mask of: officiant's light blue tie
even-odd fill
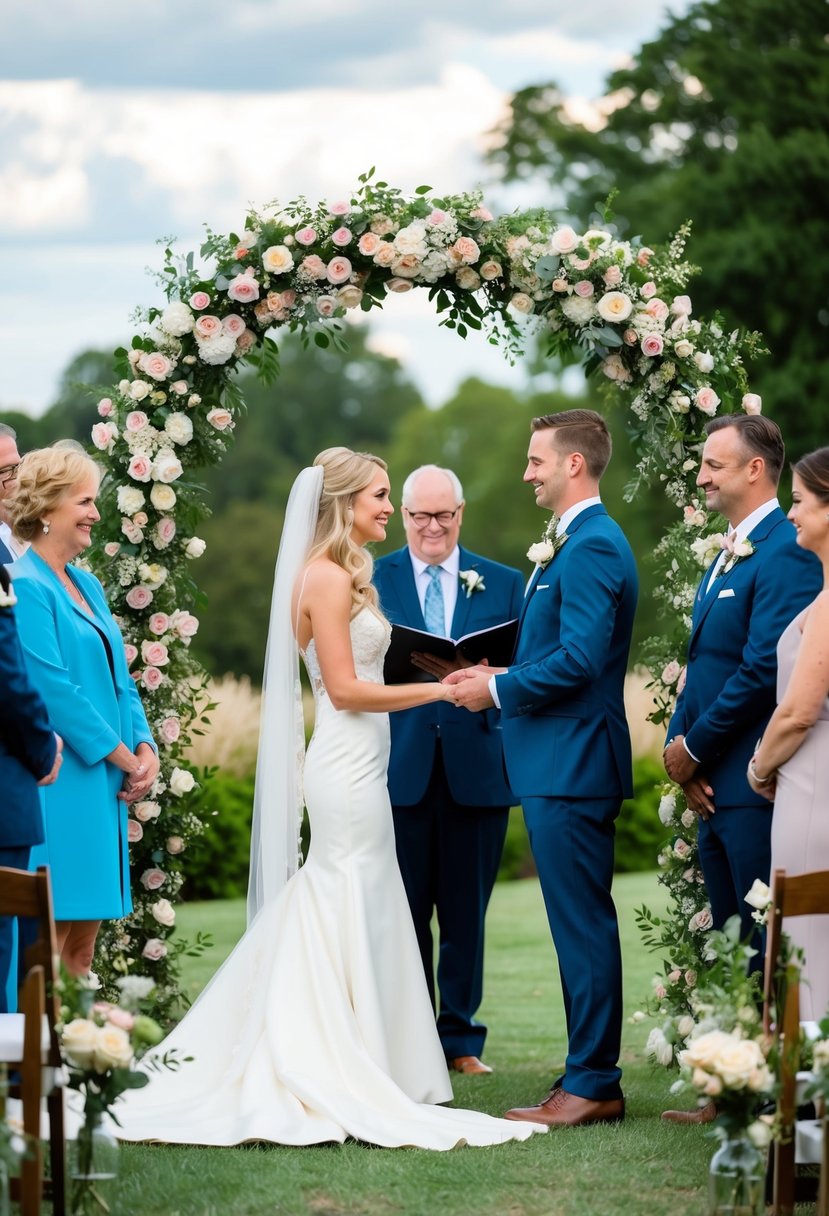
[[[445,632],[445,610],[443,593],[441,583],[441,567],[437,565],[430,565],[425,568],[430,577],[430,581],[426,589],[424,601],[424,617],[427,630],[431,633],[442,636]]]

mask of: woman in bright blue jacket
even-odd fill
[[[8,507],[14,536],[31,544],[14,568],[19,633],[30,677],[45,702],[52,725],[65,741],[64,762],[60,782],[40,790],[46,842],[32,850],[31,865],[48,864],[51,869],[58,943],[64,963],[74,975],[89,971],[101,920],[124,917],[131,911],[127,841],[127,805],[148,795],[158,773],[158,758],[137,690],[128,670],[122,637],[95,576],[69,563],[91,544],[90,531],[100,517],[95,504],[101,476],[100,467],[75,442],[63,441],[51,447],[28,453],[20,464],[16,489]]]

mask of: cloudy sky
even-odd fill
[[[53,399],[60,371],[83,347],[113,347],[129,338],[132,309],[161,299],[148,271],[161,265],[157,239],[175,236],[182,251],[199,247],[203,223],[218,231],[240,228],[247,206],[304,195],[313,200],[346,197],[369,166],[406,193],[425,182],[441,193],[483,187],[492,210],[555,203],[535,187],[504,191],[481,156],[512,90],[554,79],[577,107],[599,97],[607,74],[659,30],[669,12],[687,9],[688,0],[591,0],[565,5],[555,0],[479,0],[474,6],[422,0],[417,6],[395,6],[376,0],[147,0],[136,6],[108,0],[62,0],[34,6],[30,0],[5,0],[0,15],[0,245],[5,273],[0,276],[0,406],[39,414]],[[401,357],[430,403],[440,404],[469,373],[518,385],[522,370],[509,368],[490,347],[438,330],[423,293],[411,292],[371,318],[377,346]]]

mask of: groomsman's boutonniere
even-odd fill
[[[718,571],[716,577],[718,578],[728,573],[734,567],[736,563],[753,555],[756,549],[750,539],[736,541],[727,536],[722,540],[722,548],[728,552],[728,556]]]
[[[8,591],[5,591],[1,584],[0,587],[0,608],[8,608],[13,607],[17,602],[17,598],[11,585]]]
[[[466,598],[470,598],[473,593],[485,591],[485,587],[484,576],[473,569],[459,571],[459,579],[465,591]]]
[[[556,530],[559,521],[557,516],[553,514],[545,529],[541,540],[531,545],[527,551],[527,558],[535,564],[544,567],[550,563],[558,551],[568,539],[568,534],[564,533],[557,535]]]

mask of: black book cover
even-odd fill
[[[412,664],[410,655],[414,651],[426,653],[451,662],[461,656],[469,664],[479,663],[486,659],[491,666],[504,667],[509,665],[517,636],[518,622],[516,618],[491,627],[468,634],[456,640],[398,624],[393,624],[391,638],[384,665],[384,678],[386,685],[433,680],[432,676]]]

